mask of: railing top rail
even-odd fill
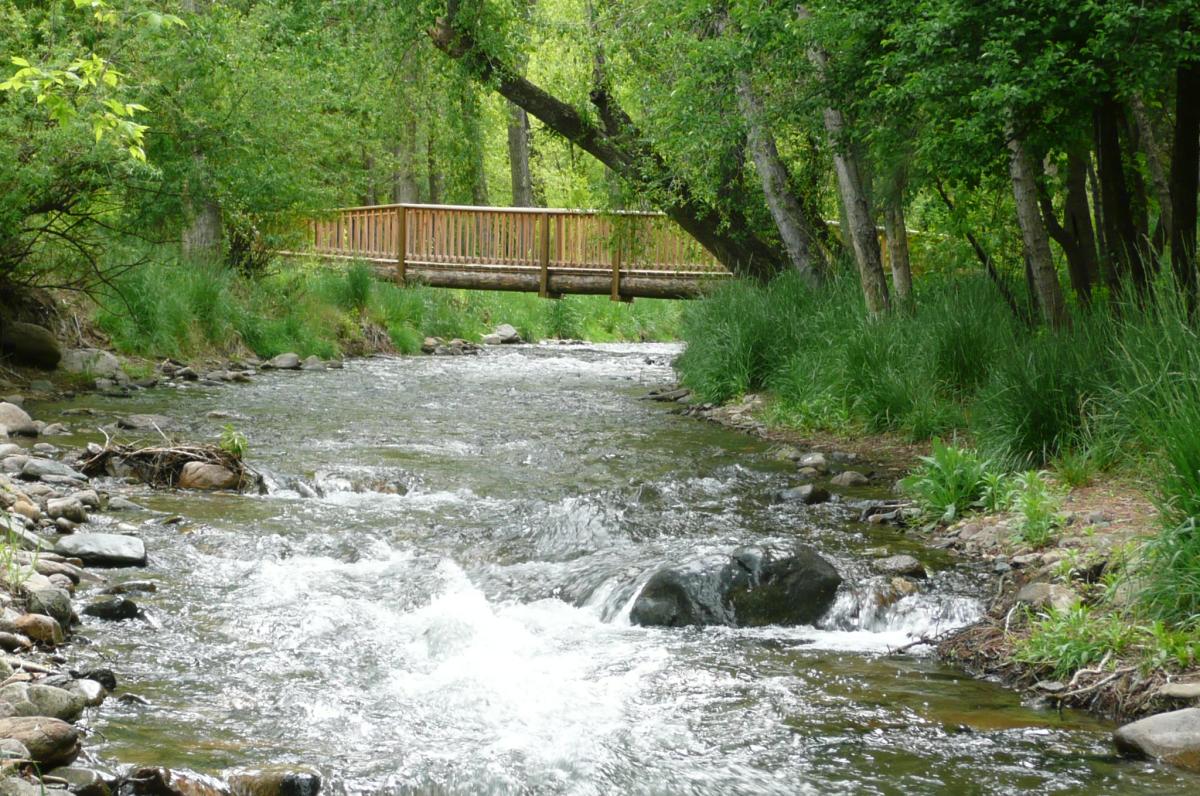
[[[600,216],[623,216],[659,218],[666,217],[664,213],[652,211],[610,210],[554,208],[481,206],[406,203],[386,204],[336,208],[324,212],[328,214],[361,211],[376,211],[401,208],[427,210],[439,210],[502,213],[509,213],[541,215],[546,214],[561,215]]]

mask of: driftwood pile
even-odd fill
[[[172,488],[177,486],[184,467],[191,462],[218,465],[238,475],[241,489],[256,487],[261,483],[261,476],[246,466],[241,458],[215,445],[165,443],[139,447],[110,442],[106,445],[89,444],[87,453],[78,466],[86,476],[134,477],[155,487]]]

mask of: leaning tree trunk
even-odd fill
[[[780,235],[792,265],[810,285],[819,283],[827,270],[828,264],[814,226],[790,188],[787,168],[779,155],[774,137],[764,118],[764,112],[760,101],[753,91],[748,73],[742,71],[738,76],[737,94],[740,108],[747,125],[747,142],[759,176],[767,204]]]
[[[1063,326],[1066,319],[1065,304],[1052,257],[1047,232],[1039,212],[1037,184],[1032,164],[1022,141],[1010,127],[1008,134],[1008,147],[1010,155],[1010,176],[1030,279],[1043,318],[1051,326],[1057,328]]]
[[[531,114],[550,129],[596,158],[632,186],[662,198],[665,213],[734,273],[764,282],[778,273],[784,265],[784,255],[777,246],[754,235],[752,222],[738,208],[727,208],[724,213],[700,199],[681,173],[671,167],[604,86],[594,86],[589,97],[595,115],[588,114],[541,89],[484,47],[469,30],[459,24],[460,0],[447,0],[447,14],[429,32],[434,45],[469,68],[474,78]]]
[[[1095,238],[1093,232],[1087,193],[1087,161],[1078,152],[1070,152],[1068,158],[1063,223],[1059,223],[1050,195],[1044,191],[1039,191],[1043,221],[1051,237],[1058,243],[1066,258],[1069,278],[1072,286],[1082,304],[1090,305],[1092,287],[1100,276]]]
[[[1196,311],[1198,286],[1197,259],[1197,193],[1200,186],[1200,93],[1200,60],[1193,60],[1180,66],[1177,73],[1176,115],[1171,174],[1171,193],[1174,223],[1171,245],[1172,269],[1180,289],[1184,294],[1191,314]]]

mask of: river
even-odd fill
[[[91,396],[38,408],[47,421],[67,406],[97,408],[96,424],[120,413],[159,412],[181,420],[187,437],[214,439],[226,422],[208,413],[229,411],[249,438],[251,463],[272,475],[267,496],[130,492],[153,512],[120,518],[138,524],[152,556],[149,570],[115,575],[158,580],[158,592],[136,598],[155,620],[106,624],[87,618],[75,659],[108,665],[148,706],[110,700],[91,720],[89,748],[122,763],[163,764],[214,773],[228,766],[285,762],[317,765],[330,793],[764,793],[947,794],[980,793],[1197,793],[1200,780],[1166,768],[1117,760],[1110,745],[1111,726],[1090,717],[1024,705],[1018,695],[922,656],[886,654],[918,635],[966,623],[979,614],[986,575],[921,548],[892,528],[857,524],[844,502],[812,507],[774,504],[770,494],[788,485],[794,466],[772,456],[769,444],[682,416],[638,397],[672,379],[670,345],[543,346],[492,348],[479,357],[373,358],[348,362],[344,371],[264,374],[249,385],[149,390],[126,399]],[[817,546],[846,577],[838,603],[819,627],[665,629],[630,626],[629,601],[654,567],[749,543],[799,538]],[[867,561],[879,547],[918,554],[934,572],[920,593],[879,609]],[[78,442],[103,437],[81,429]]]

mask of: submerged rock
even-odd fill
[[[314,769],[307,767],[270,766],[261,768],[228,771],[223,774],[228,783],[233,796],[319,796],[322,780],[320,773]]]
[[[1200,708],[1187,708],[1180,710],[1155,715],[1121,726],[1114,734],[1114,742],[1119,752],[1127,756],[1152,758],[1190,769],[1200,771]]]
[[[145,767],[135,770],[125,778],[119,790],[121,796],[230,796],[230,789],[222,782],[212,777],[187,771]]]
[[[782,490],[775,494],[778,502],[800,502],[810,506],[826,502],[830,499],[830,494],[827,490],[812,484],[804,485]]]
[[[67,783],[68,790],[76,796],[108,796],[111,792],[111,785],[109,779],[99,771],[90,768],[74,766],[56,768],[46,773],[45,778],[53,780],[60,780]]]
[[[661,569],[653,574],[635,601],[629,618],[638,625],[678,626],[728,625],[743,626],[810,624],[816,622],[830,607],[842,579],[833,566],[810,547],[798,544],[793,550],[780,554],[759,548],[741,548],[728,557],[710,558]]]
[[[927,572],[923,564],[913,556],[905,554],[891,556],[877,560],[872,563],[873,569],[882,574],[894,576],[902,576],[918,578],[927,578]]]
[[[846,470],[833,477],[830,482],[834,485],[844,487],[850,487],[867,485],[870,479],[865,475],[859,472],[852,470]]]
[[[137,618],[139,614],[139,608],[133,601],[120,596],[104,596],[91,603],[82,609],[83,614],[104,620],[115,621]]]

